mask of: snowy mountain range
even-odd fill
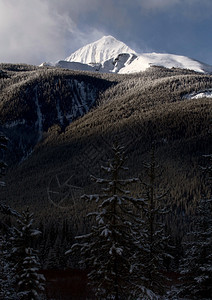
[[[42,63],[41,66],[47,66],[49,65],[73,70],[90,71],[104,73],[111,73],[128,74],[143,71],[152,66],[160,66],[168,68],[175,68],[188,69],[203,73],[212,73],[212,66],[206,64],[188,57],[179,55],[159,53],[137,53],[122,42],[111,36],[103,36],[102,38],[81,48],[73,53],[64,60],[60,60],[55,63]]]

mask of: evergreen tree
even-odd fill
[[[137,230],[141,228],[143,221],[136,212],[143,202],[143,199],[134,199],[130,194],[124,187],[139,180],[135,178],[129,179],[122,179],[121,172],[128,170],[124,165],[126,159],[122,148],[116,142],[112,149],[115,157],[109,162],[107,167],[102,167],[103,171],[107,174],[107,179],[97,178],[92,175],[92,180],[96,183],[104,186],[99,194],[89,196],[85,195],[84,198],[90,201],[96,201],[98,205],[97,211],[89,214],[89,217],[94,217],[95,223],[92,227],[91,232],[83,236],[76,237],[79,242],[72,247],[72,250],[80,250],[82,258],[81,263],[87,267],[90,271],[88,275],[89,282],[93,288],[95,295],[101,299],[130,299],[135,296],[135,292],[139,290],[139,295],[141,299],[145,299],[146,291],[143,286],[137,287],[135,278],[137,277],[136,270],[137,259],[136,254],[141,242],[138,238]]]
[[[3,159],[3,151],[6,150],[7,146],[8,139],[1,133],[0,134],[0,156],[1,154],[0,161],[0,187],[1,187],[5,186],[5,182],[2,179],[2,178],[5,174],[7,166]],[[2,202],[0,202],[0,213],[7,216],[16,216],[19,214],[14,210],[9,207],[9,206]],[[6,225],[2,219],[0,221],[0,229],[2,234],[2,230],[9,229],[7,223]]]
[[[204,299],[202,298],[212,299],[212,199],[204,199],[204,198],[199,201],[196,213],[193,222],[193,230],[187,234],[186,239],[188,240],[184,243],[185,249],[185,256],[181,264],[182,283],[182,288],[180,292],[180,295],[192,297],[192,299]],[[210,185],[211,187],[211,163],[207,169],[209,174]],[[210,159],[210,164],[212,161]]]
[[[20,299],[27,299],[25,300],[32,299],[30,300],[36,299],[40,299],[40,293],[44,291],[44,284],[45,280],[44,276],[38,273],[38,272],[40,268],[40,264],[38,259],[37,252],[31,248],[25,248],[25,256],[22,263],[22,268],[19,273],[18,276],[18,295]]]
[[[27,210],[22,212],[22,214],[18,217],[17,222],[17,228],[14,228],[14,235],[11,240],[13,245],[12,254],[11,258],[14,265],[14,272],[16,275],[16,280],[18,299],[40,299],[39,295],[44,289],[44,282],[45,280],[44,276],[38,273],[40,264],[37,253],[31,246],[33,239],[41,233],[39,231],[32,228],[33,222],[33,214],[30,213],[28,207]]]
[[[14,216],[17,217],[18,213],[3,202],[0,202],[0,212],[1,216],[0,221],[0,299],[16,299],[17,297],[14,287],[14,274],[12,269],[12,265],[9,259],[9,255],[11,248],[11,244],[8,238],[12,235],[12,230],[10,225],[6,217]],[[5,174],[7,164],[3,161],[3,154],[0,159],[0,187],[4,187],[5,183],[2,179]],[[7,147],[7,138],[0,132],[0,156]]]
[[[156,163],[154,145],[153,146],[151,152],[151,162],[143,164],[144,170],[147,177],[147,182],[144,182],[140,175],[140,181],[143,187],[144,204],[142,209],[142,213],[144,221],[145,233],[141,238],[143,247],[138,256],[141,263],[138,272],[140,272],[145,286],[148,289],[152,291],[156,294],[163,295],[166,289],[167,279],[163,274],[164,264],[164,258],[171,258],[168,240],[170,239],[166,236],[165,231],[164,216],[169,212],[164,202],[164,199],[167,193],[162,193],[159,195],[157,191],[158,189],[156,180],[158,176],[159,165]]]
[[[2,179],[2,178],[5,174],[5,173],[7,166],[3,159],[3,155],[2,154],[5,149],[6,151],[8,139],[0,132],[0,154],[2,157],[0,157],[0,187],[1,187],[5,186],[5,182]],[[0,202],[0,213],[4,215],[5,216],[18,216],[18,213],[14,210],[9,207],[9,206],[2,202]],[[6,225],[2,219],[0,221],[0,225],[1,235],[3,232],[1,231],[8,229],[9,231],[9,227],[7,224]]]
[[[212,209],[212,200],[201,199],[198,206],[193,226],[193,230],[187,234],[186,239],[188,240],[184,242],[185,250],[185,254],[182,260],[180,269],[182,277],[182,285],[180,295],[192,297],[194,299],[212,298],[212,217],[210,213]]]
[[[7,145],[7,139],[1,132],[0,134],[0,151],[5,150]],[[5,176],[5,172],[7,165],[3,160],[4,159],[0,159],[0,180],[4,174]],[[5,185],[4,181],[0,181],[0,186],[4,186]]]
[[[8,240],[6,235],[1,235],[0,238],[0,299],[17,299],[17,295],[15,289],[15,287],[14,274],[12,270],[12,266],[9,259],[9,252],[11,248],[11,244]]]

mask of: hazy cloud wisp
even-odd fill
[[[12,62],[29,62],[34,61],[35,63],[39,63],[41,58],[45,57],[48,53],[50,59],[64,52],[64,42],[63,31],[68,29],[70,30],[74,30],[74,24],[70,18],[64,18],[56,13],[50,11],[46,2],[39,0],[20,0],[12,5],[12,1],[6,1],[0,2],[0,61],[6,61],[11,62],[11,56],[13,60]]]
[[[0,4],[0,62],[21,62],[39,64],[44,60],[53,61],[57,59],[61,59],[67,55],[66,50],[70,42],[70,48],[80,45],[85,42],[88,42],[88,34],[80,31],[68,12],[65,9],[60,11],[57,5],[54,10],[51,4],[50,6],[51,1],[33,0],[3,1]],[[103,34],[99,31],[94,29],[90,29],[92,38],[100,37]]]

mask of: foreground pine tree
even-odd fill
[[[193,299],[212,299],[212,199],[210,198],[208,199],[201,199],[198,204],[196,212],[192,225],[193,229],[187,234],[186,240],[184,244],[185,248],[185,254],[181,264],[182,283],[182,288],[179,295],[186,296]],[[212,156],[210,156],[210,164],[207,169],[209,175],[210,187],[211,189],[212,183],[212,171]]]
[[[77,237],[78,243],[73,246],[72,250],[80,250],[83,264],[90,270],[88,278],[94,292],[98,299],[133,299],[133,295],[141,299],[150,299],[145,297],[147,292],[140,282],[140,285],[136,284],[137,280],[136,267],[138,263],[136,255],[140,247],[140,239],[143,222],[140,216],[136,211],[139,211],[143,201],[142,199],[136,199],[130,196],[130,192],[125,189],[126,186],[139,180],[135,178],[129,179],[122,179],[121,173],[128,169],[124,167],[125,157],[122,148],[116,143],[113,147],[114,158],[109,162],[107,167],[101,167],[107,175],[107,179],[97,178],[92,176],[92,180],[96,183],[104,186],[101,193],[96,195],[84,196],[88,201],[96,201],[98,205],[97,211],[88,215],[94,218],[94,224],[89,234]],[[140,235],[136,232],[140,229]],[[135,295],[136,291],[139,294]]]
[[[142,209],[142,213],[144,221],[144,229],[145,234],[141,238],[143,247],[138,255],[140,263],[140,267],[137,272],[141,274],[145,286],[157,295],[163,295],[166,289],[167,279],[163,274],[164,266],[164,259],[171,258],[169,251],[168,237],[165,232],[164,218],[168,211],[164,201],[167,193],[163,193],[158,194],[157,182],[156,180],[160,171],[160,166],[156,163],[154,145],[153,146],[151,152],[151,159],[149,163],[144,163],[143,166],[146,177],[146,181],[145,182],[141,176],[140,181],[142,185],[142,196],[144,199],[144,204]]]
[[[3,202],[0,202],[0,299],[17,299],[17,295],[14,286],[15,281],[14,280],[14,275],[12,265],[9,258],[10,254],[11,248],[10,236],[12,235],[12,229],[10,225],[6,219],[13,216],[17,218],[18,213]],[[1,132],[0,134],[0,188],[4,187],[5,183],[2,178],[5,174],[6,169],[7,165],[3,159],[3,151],[7,148],[7,144],[8,140]]]
[[[33,215],[29,213],[28,209],[21,215],[4,203],[0,202],[0,211],[1,215],[0,224],[0,299],[15,299],[19,300],[24,299],[40,299],[39,292],[44,290],[44,277],[38,273],[39,267],[39,260],[36,251],[32,248],[30,246],[31,239],[40,233],[32,228],[33,220]],[[4,176],[7,165],[0,156],[0,187],[5,186],[5,182],[1,179]],[[7,143],[7,139],[4,135],[0,133],[0,155],[1,151],[6,149]],[[6,217],[15,217],[18,225],[17,228],[8,223]]]
[[[17,228],[14,228],[14,234],[12,238],[12,242],[13,246],[11,259],[12,259],[14,267],[14,272],[16,275],[16,282],[18,299],[29,299],[33,300],[40,299],[40,295],[38,295],[44,291],[44,284],[45,280],[44,276],[38,273],[40,266],[38,256],[36,251],[31,247],[32,241],[36,236],[41,233],[37,230],[33,229],[33,214],[30,213],[28,208],[27,210],[22,212],[22,214],[18,217],[17,222]]]
[[[8,140],[7,139],[0,131],[0,156],[2,153],[2,151],[6,149]],[[0,158],[0,180],[2,177],[5,173],[5,172],[7,165],[1,157]],[[4,181],[0,181],[0,186],[4,186],[5,185]]]
[[[195,218],[195,222],[193,230],[188,234],[187,239],[188,239],[185,243],[185,255],[181,265],[182,283],[183,281],[182,288],[180,295],[187,296],[192,299],[212,299],[212,217],[210,213],[212,209],[212,199],[208,200],[201,200],[197,209],[197,215]]]
[[[5,149],[6,151],[8,139],[1,133],[0,134],[0,187],[4,187],[5,185],[5,183],[2,179],[5,174],[7,166],[7,165],[3,159],[3,153]],[[11,209],[8,205],[2,202],[0,202],[0,214],[2,214],[4,216],[18,216],[18,214],[15,210]],[[9,225],[5,223],[3,218],[0,218],[0,233],[4,235],[7,231],[7,234],[10,230],[10,226]]]
[[[11,263],[10,264],[9,254],[11,247],[10,243],[6,235],[1,235],[0,238],[0,299],[5,299],[10,300],[17,299],[17,294],[15,288],[15,279],[14,281],[15,274],[13,273],[13,269]]]

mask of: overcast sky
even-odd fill
[[[138,52],[158,52],[185,55],[212,65],[212,0],[0,0],[0,62],[21,62],[33,64],[39,64],[45,61],[55,62],[56,60],[63,59],[79,48],[100,38],[104,35],[111,35],[125,43]]]

